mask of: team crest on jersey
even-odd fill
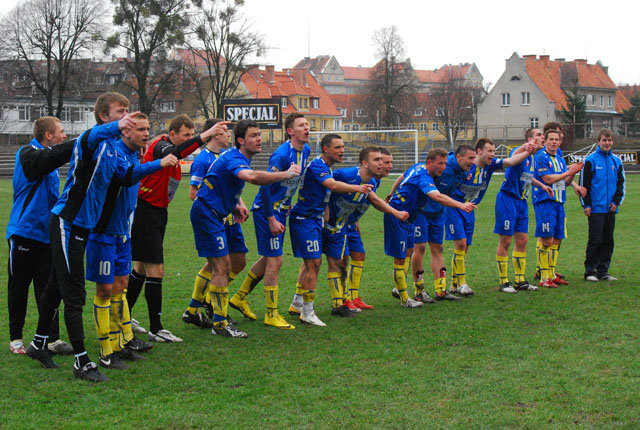
[[[549,162],[549,167],[552,168],[553,166],[553,164],[550,160]]]
[[[323,172],[318,176],[323,177],[329,175],[329,173],[327,172]]]
[[[466,179],[467,181],[471,180],[472,176],[471,172],[470,174],[469,172]]]

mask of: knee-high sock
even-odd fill
[[[409,272],[409,271],[411,264],[411,257],[405,257],[404,265],[403,268],[405,273],[405,277]]]
[[[297,282],[296,285],[296,289],[292,304],[298,308],[301,308],[303,305],[303,294],[305,290],[304,290],[299,282]]]
[[[97,296],[94,296],[93,307],[93,313],[95,326],[102,356],[109,356],[113,351],[109,340],[110,322],[110,299],[102,299]]]
[[[441,277],[434,280],[434,286],[435,292],[436,294],[441,296],[445,294],[446,292],[446,277]]]
[[[202,268],[196,276],[194,283],[194,286],[190,303],[187,309],[188,312],[194,315],[198,312],[198,310],[202,305],[208,290],[211,279],[212,274]]]
[[[162,309],[162,282],[163,278],[147,277],[145,284],[145,297],[147,302],[150,324],[149,332],[156,333],[163,328],[161,321]]]
[[[417,295],[423,292],[425,287],[424,275],[424,271],[420,271],[418,272],[417,273],[418,279],[414,281],[414,285],[415,295]]]
[[[539,272],[540,272],[540,265],[539,256],[539,252],[541,248],[541,241],[538,239],[536,242],[536,271]]]
[[[329,288],[331,293],[332,303],[332,307],[336,308],[340,307],[343,303],[343,287],[341,281],[339,272],[328,272],[327,276],[327,280]]]
[[[266,307],[266,318],[272,318],[278,315],[278,285],[273,286],[264,286],[265,297]]]
[[[134,270],[132,270],[128,283],[127,288],[127,300],[129,304],[130,311],[135,305],[145,283],[146,276],[138,273]]]
[[[121,295],[122,299],[122,327],[121,327],[123,338],[125,343],[129,342],[134,336],[131,325],[131,317],[127,297],[127,290],[124,290],[123,294]]]
[[[249,270],[240,288],[236,294],[240,300],[245,300],[248,295],[252,292],[255,287],[263,278],[262,276],[257,276]]]
[[[508,277],[508,256],[502,256],[496,255],[496,260],[498,271],[499,277],[499,281],[501,285],[509,282]]]
[[[359,298],[359,292],[361,279],[363,271],[364,261],[357,261],[351,260],[349,272],[347,278],[347,290],[349,295],[349,299],[352,300]]]
[[[122,294],[112,295],[110,302],[110,332],[109,334],[111,346],[113,351],[116,352],[121,350],[123,346],[122,327]]]
[[[549,265],[550,253],[550,248],[541,245],[539,252],[539,260],[541,280],[543,281],[551,279],[551,273]]]
[[[400,265],[394,264],[393,268],[394,282],[396,288],[400,296],[402,303],[406,303],[409,298],[407,291],[406,275],[405,272],[406,260],[404,265]]]
[[[512,262],[514,267],[515,277],[515,283],[525,282],[526,258],[526,253],[514,251],[512,254]]]
[[[210,286],[209,293],[213,307],[214,311],[214,315],[213,319],[214,323],[226,322],[227,317],[228,313],[228,286],[218,286],[211,284]]]
[[[308,313],[314,310],[314,303],[316,292],[316,290],[307,290],[303,288],[302,290],[303,304],[303,312]]]
[[[549,258],[550,279],[555,279],[556,275],[556,269],[559,253],[559,245],[552,245],[549,250],[550,251]]]
[[[454,250],[452,266],[454,270],[454,275],[456,278],[456,284],[458,287],[462,285],[466,284],[466,265],[465,261],[466,255],[466,251],[460,250]]]

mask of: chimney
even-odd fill
[[[578,64],[586,65],[587,64],[587,60],[585,59],[575,59],[574,61]]]
[[[296,84],[301,86],[305,86],[306,82],[306,74],[304,69],[297,68],[293,68],[292,73],[293,79]]]
[[[530,54],[528,55],[523,55],[523,58],[527,59],[531,59],[534,60],[538,57],[534,54],[532,55]]]
[[[265,70],[265,80],[270,83],[271,83],[275,82],[274,73],[274,69],[275,71],[274,65],[266,65]]]
[[[548,67],[549,65],[549,55],[540,55],[540,59],[545,67]]]
[[[561,62],[565,62],[565,58],[557,58],[553,61]]]

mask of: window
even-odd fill
[[[340,130],[341,128],[341,120],[337,119],[334,119],[334,130]]]
[[[28,106],[18,106],[18,120],[21,121],[30,121],[30,116],[31,118],[30,111],[30,107]]]
[[[414,116],[417,116],[418,117],[423,115],[423,109],[421,108],[416,108],[414,112]]]
[[[69,122],[71,121],[70,108],[68,107],[63,107],[61,114],[60,119],[62,122]]]
[[[298,108],[301,109],[303,108],[303,103],[302,98],[299,98],[298,101]]]
[[[420,131],[428,131],[428,123],[420,123],[419,127]]]
[[[284,108],[288,107],[288,99],[286,97],[282,97],[281,100],[281,107]]]
[[[82,120],[81,112],[81,108],[75,107],[73,108],[71,108],[71,122],[77,122]]]
[[[366,113],[364,109],[356,109],[356,116],[359,117],[365,117],[366,115]]]
[[[440,107],[437,107],[435,111],[437,117],[440,117],[444,116],[444,109]]]
[[[98,76],[94,76],[93,80],[94,84],[102,84],[102,78],[99,74]]]
[[[531,128],[539,128],[539,121],[538,117],[533,117],[529,118],[530,123],[529,126]]]
[[[316,121],[315,119],[311,119],[311,128],[315,129],[316,125]]]
[[[510,106],[510,93],[502,93],[501,96],[501,105],[504,106]]]
[[[321,128],[322,130],[326,130],[326,121],[327,120],[323,119],[321,121]]]
[[[306,98],[302,99],[304,100],[304,108],[306,109],[310,108],[309,107],[308,99]]]
[[[346,117],[347,115],[347,109],[345,108],[340,108],[338,109],[342,117]]]
[[[600,106],[604,106],[604,96],[600,96]]]
[[[164,102],[160,104],[160,112],[175,112],[176,110],[176,105],[175,101],[172,101],[168,102]]]
[[[317,98],[312,98],[312,105],[313,109],[319,109],[319,99]]]
[[[353,131],[359,131],[360,129],[360,128],[359,124],[353,124]]]
[[[433,131],[437,131],[435,132],[439,131],[440,127],[439,129],[439,123],[433,123],[431,128],[432,130]]]
[[[530,92],[521,92],[521,104],[524,105],[530,105]]]
[[[119,76],[117,75],[109,75],[108,80],[109,84],[113,85],[117,83],[119,79]]]
[[[612,107],[613,105],[613,98],[612,96],[608,96],[608,107]]]
[[[595,107],[596,103],[596,96],[594,95],[592,95],[592,103]]]
[[[344,127],[344,131],[350,131],[351,129],[351,125],[347,124],[345,124]]]
[[[610,121],[608,120],[603,120],[602,123],[602,128],[610,128]]]
[[[515,75],[511,77],[510,80],[511,81],[519,81],[522,79],[519,76]]]

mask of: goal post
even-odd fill
[[[419,137],[418,130],[414,129],[403,129],[399,130],[356,130],[316,131],[310,132],[311,138],[310,145],[317,155],[321,153],[320,144],[321,138],[327,134],[334,133],[340,135],[343,139],[345,146],[345,150],[342,165],[358,165],[358,154],[363,148],[371,146],[380,146],[385,147],[390,150],[394,158],[394,172],[404,172],[412,165],[418,162],[421,158],[421,153],[430,150],[432,145],[427,142],[420,142]]]

